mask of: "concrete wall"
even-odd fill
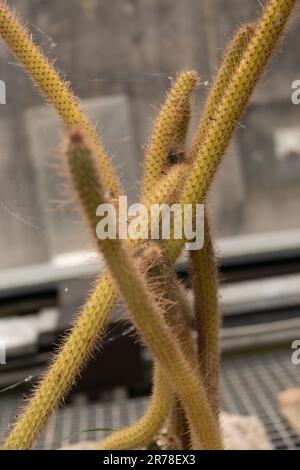
[[[142,146],[145,142],[158,106],[172,77],[183,68],[197,68],[203,81],[210,80],[226,42],[240,22],[254,21],[261,8],[259,1],[253,0],[108,0],[10,0],[9,4],[15,7],[49,57],[57,60],[56,65],[70,80],[76,93],[84,99],[123,94],[129,104],[132,133],[129,137],[138,166],[142,158]],[[250,232],[299,227],[300,223],[295,216],[296,200],[300,195],[300,177],[297,150],[289,158],[277,160],[276,145],[276,128],[299,128],[300,109],[290,104],[291,81],[300,78],[299,20],[295,17],[290,24],[288,36],[272,64],[271,71],[259,86],[245,119],[246,129],[240,130],[215,185],[210,205],[215,217],[217,233],[221,236]],[[4,45],[0,43],[0,79],[7,83],[7,104],[0,107],[0,268],[46,261],[50,255],[43,212],[44,205],[39,188],[39,175],[30,151],[32,144],[27,121],[34,114],[26,112],[42,105],[43,100]],[[195,96],[195,121],[205,94],[205,87],[201,86]],[[276,217],[279,202],[282,217]]]

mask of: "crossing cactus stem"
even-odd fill
[[[175,289],[176,281],[176,275],[170,270],[165,267],[161,250],[153,244],[146,247],[143,256],[140,260],[140,266],[142,270],[146,275],[152,292],[155,298],[165,309],[165,318],[180,342],[187,355],[195,365],[196,361],[194,346],[192,339],[191,334],[186,322],[186,316],[182,313],[190,310],[189,301],[184,293],[178,287]],[[166,421],[172,407],[172,403],[177,403],[174,393],[170,384],[166,378],[164,370],[161,366],[158,361],[154,361],[153,388],[149,404],[144,415],[135,423],[125,428],[114,432],[100,443],[99,450],[127,450],[145,447],[151,443],[159,434]],[[167,297],[168,291],[173,288],[174,290],[173,295],[169,294]],[[189,432],[187,436],[189,439]]]
[[[100,240],[95,239],[106,260],[108,270],[98,281],[94,290],[82,309],[71,331],[55,357],[53,363],[41,380],[27,406],[5,441],[3,449],[25,449],[30,448],[49,417],[74,382],[98,341],[110,311],[120,294],[128,307],[132,321],[155,357],[155,375],[163,372],[167,385],[161,390],[164,380],[156,376],[152,401],[144,419],[152,418],[147,439],[161,421],[164,413],[155,411],[151,416],[153,403],[157,405],[157,394],[163,397],[168,387],[180,399],[188,421],[188,427],[191,432],[193,448],[222,449],[222,443],[214,407],[210,405],[202,372],[193,367],[193,360],[185,346],[189,343],[187,337],[180,340],[176,335],[186,334],[187,329],[181,327],[176,333],[166,319],[166,308],[156,298],[140,266],[140,260],[134,256],[134,244],[120,240]],[[210,184],[218,168],[220,160],[227,147],[237,123],[260,76],[274,49],[297,0],[270,0],[264,9],[260,21],[255,25],[240,31],[240,35],[246,34],[246,40],[240,51],[237,45],[239,36],[232,43],[225,58],[224,65],[216,79],[220,86],[219,90],[213,89],[190,151],[186,154],[189,158],[179,171],[170,165],[171,154],[183,145],[188,122],[189,98],[197,80],[196,72],[183,72],[177,79],[164,104],[154,127],[154,131],[147,148],[142,199],[148,203],[152,197],[156,198],[172,196],[182,204],[196,204],[204,201]],[[95,206],[108,201],[114,203],[122,189],[113,167],[93,126],[82,112],[78,100],[37,46],[33,42],[28,30],[23,27],[4,1],[0,0],[0,34],[48,101],[59,113],[67,127],[78,129],[68,161],[73,181],[90,227],[93,231],[96,220]],[[165,261],[170,268],[180,253],[185,242],[172,239],[160,243]],[[195,259],[195,269],[204,280],[213,274],[207,268],[210,260],[203,258]],[[209,311],[212,307],[206,305],[210,297],[211,291],[201,299],[207,298],[201,311]],[[184,304],[177,295],[178,304],[183,318]],[[136,428],[140,446],[141,442],[140,420]],[[166,295],[169,301],[175,298],[171,288]],[[206,262],[205,273],[201,275],[201,265]],[[160,180],[161,186],[154,186],[162,176],[169,179]],[[173,278],[171,284],[173,289],[177,281]],[[235,51],[239,51],[238,58],[234,58]],[[183,185],[179,180],[181,170]]]
[[[150,442],[158,435],[166,420],[172,400],[172,389],[166,379],[164,371],[160,366],[156,365],[154,369],[152,394],[151,396],[150,403],[145,414],[134,424],[126,428],[114,432],[100,443],[98,447],[99,450],[125,450],[140,449],[149,445]]]
[[[218,291],[218,268],[208,219],[206,216],[205,221],[205,242],[202,250],[190,252],[192,281],[194,296],[194,306],[197,332],[198,352],[198,361],[212,408],[217,417],[220,410],[219,393],[220,353],[219,337],[220,333],[220,319]]]
[[[167,379],[175,392],[179,395],[186,410],[193,436],[195,448],[212,449],[222,449],[222,441],[218,431],[214,416],[208,404],[208,399],[202,381],[197,375],[179,346],[175,336],[165,320],[164,312],[149,289],[146,280],[126,242],[118,238],[114,239],[108,239],[98,240],[98,245],[103,255],[120,294],[128,308],[133,323],[158,362],[164,369]],[[97,171],[94,155],[89,150],[89,144],[82,134],[82,144],[76,137],[76,147],[69,152],[69,163],[74,184],[85,213],[88,214],[88,222],[92,221],[91,228],[94,226],[92,216],[93,202],[95,198],[99,198],[99,203],[107,203],[108,201],[104,185],[101,180],[101,175]]]
[[[79,312],[71,331],[53,358],[49,368],[38,383],[32,396],[28,401],[23,412],[9,434],[2,449],[9,450],[25,450],[31,448],[47,421],[55,409],[60,404],[70,388],[75,382],[83,367],[94,351],[104,330],[108,316],[117,298],[112,285],[112,281],[108,275],[103,274],[88,300]]]

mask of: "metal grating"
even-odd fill
[[[258,415],[263,422],[276,450],[300,449],[300,438],[288,425],[278,412],[276,404],[276,397],[279,391],[291,387],[300,386],[300,368],[291,364],[291,352],[286,347],[286,350],[257,352],[225,357],[223,361],[222,374],[222,404],[224,409],[230,412],[246,415]],[[87,429],[110,429],[128,425],[141,416],[147,405],[147,398],[139,398],[130,400],[124,399],[113,402],[90,404],[69,405],[59,411],[51,418],[47,427],[37,444],[36,449],[54,449],[69,443],[75,443],[81,440],[100,440],[109,433],[104,431],[82,432]],[[0,399],[0,418],[1,436],[5,431],[15,412],[16,406],[16,401],[9,399]]]

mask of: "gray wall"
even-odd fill
[[[57,60],[56,65],[70,80],[76,93],[82,98],[96,98],[100,96],[116,94],[126,96],[130,104],[132,120],[132,143],[138,164],[142,157],[142,146],[145,142],[158,106],[172,77],[183,68],[197,68],[203,81],[210,80],[221,52],[239,22],[254,21],[261,8],[257,0],[90,0],[10,0],[9,4],[15,7],[49,57]],[[279,127],[299,127],[300,109],[290,104],[291,82],[300,77],[299,19],[295,17],[290,24],[288,36],[272,64],[271,71],[259,86],[245,119],[246,129],[240,130],[220,175],[210,205],[215,217],[217,233],[221,236],[250,232],[299,227],[300,223],[294,215],[300,179],[300,158],[293,157],[293,162],[277,160],[273,132]],[[45,261],[50,257],[43,218],[43,205],[37,185],[38,174],[29,151],[30,145],[24,118],[26,110],[43,104],[43,100],[4,45],[0,43],[0,78],[7,82],[7,104],[0,106],[0,268]],[[195,118],[206,91],[203,85],[195,95]],[[278,200],[283,215],[275,218]]]

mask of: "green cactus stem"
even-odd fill
[[[12,12],[4,1],[0,0],[0,34],[10,49],[23,66],[25,70],[49,103],[55,108],[67,126],[81,128],[87,132],[93,142],[101,170],[107,188],[116,198],[121,191],[119,181],[114,171],[111,161],[106,154],[101,141],[97,135],[95,128],[89,121],[82,111],[78,100],[73,93],[68,83],[62,80],[55,68],[45,57],[42,51],[32,40],[31,35],[27,29],[20,23],[14,12]]]
[[[186,109],[191,93],[197,84],[198,78],[197,73],[193,71],[185,71],[180,74],[171,88],[162,107],[158,117],[155,122],[152,136],[145,152],[145,165],[144,176],[142,186],[142,201],[150,199],[153,189],[162,173],[167,161],[167,158],[175,136],[181,123],[183,118],[186,114]]]
[[[297,0],[270,0],[263,12],[261,19],[256,26],[254,35],[250,41],[238,68],[233,75],[227,90],[216,111],[215,117],[203,142],[196,160],[190,172],[180,200],[181,204],[200,203],[204,201],[209,187],[216,173],[223,155],[229,144],[237,124],[264,69],[277,44],[279,38],[282,33]],[[173,261],[179,256],[182,248],[182,241],[173,239],[171,243],[164,243],[164,247],[167,258]]]

